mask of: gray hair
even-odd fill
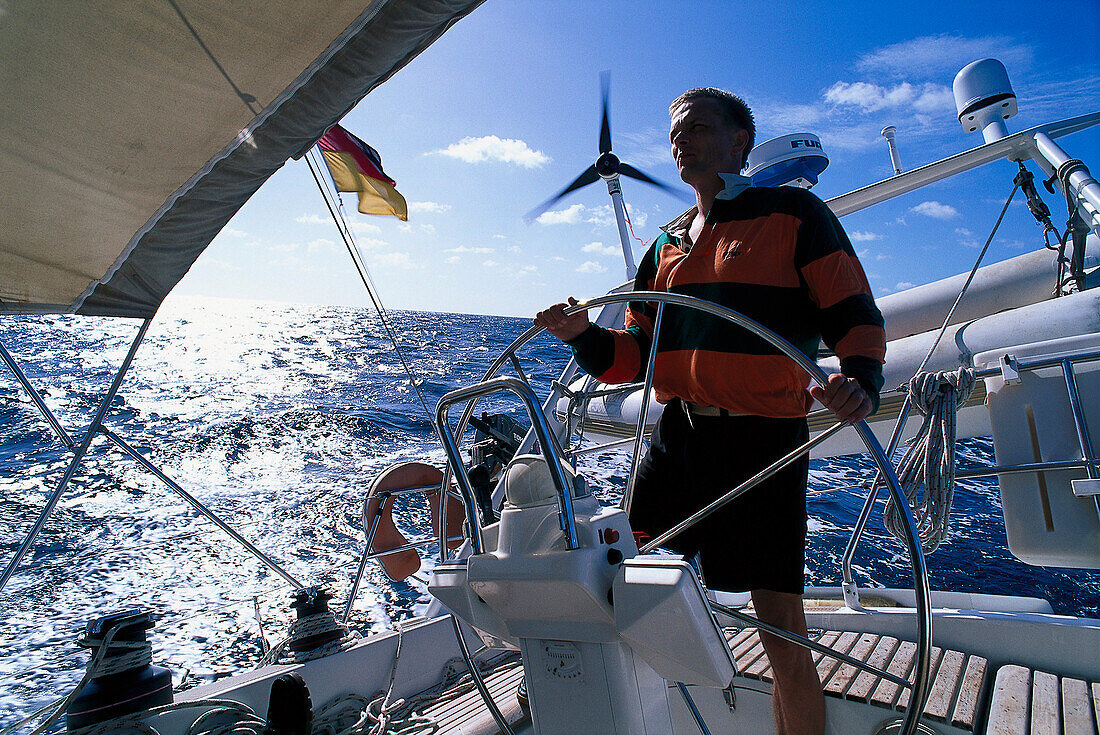
[[[670,115],[674,114],[676,109],[692,100],[701,99],[710,99],[716,102],[722,114],[724,122],[729,126],[747,131],[749,136],[748,143],[742,155],[743,166],[750,150],[755,146],[755,123],[753,113],[744,100],[740,97],[724,90],[713,87],[691,89],[683,93],[673,101],[669,108]]]

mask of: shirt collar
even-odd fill
[[[726,186],[716,195],[716,199],[728,201],[734,199],[742,192],[753,185],[752,178],[735,173],[718,173]],[[697,212],[697,207],[693,206],[670,222],[660,228],[663,231],[671,236],[682,240],[686,234]]]

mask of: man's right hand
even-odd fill
[[[544,328],[552,335],[563,341],[569,341],[578,336],[588,328],[590,324],[586,309],[568,316],[563,313],[565,308],[579,304],[575,298],[569,296],[568,303],[555,304],[538,313],[534,319],[533,324]]]

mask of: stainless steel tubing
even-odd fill
[[[647,360],[646,373],[641,396],[639,418],[635,437],[629,476],[627,485],[620,505],[623,510],[629,514],[631,508],[634,489],[649,410],[649,395],[652,389],[657,351],[664,307],[664,303],[659,303],[656,314],[650,348]]]
[[[905,721],[899,735],[914,735],[929,692],[930,680],[930,660],[932,641],[932,624],[930,586],[923,553],[912,514],[903,513],[907,532],[905,540],[913,568],[915,603],[917,622],[917,661],[914,669],[911,700],[906,712]],[[854,425],[871,454],[886,482],[894,503],[901,508],[908,508],[907,500],[901,490],[899,482],[877,439],[864,420]]]
[[[1061,364],[1066,361],[1073,363],[1100,360],[1100,351],[1090,351],[1068,356],[1061,356],[1016,361],[1016,367],[1021,370],[1029,370]],[[974,371],[975,378],[983,378],[1000,375],[1002,371],[999,365]]]
[[[495,721],[501,733],[505,735],[514,735],[513,731],[495,703],[477,667],[476,662],[471,655],[458,619],[455,615],[451,614],[452,622],[463,659],[467,665],[471,678]],[[446,433],[446,429],[441,426],[440,433]],[[477,508],[472,504],[469,508]]]
[[[462,389],[450,392],[443,396],[437,405],[437,428],[463,497],[471,530],[471,543],[474,554],[483,553],[484,547],[480,525],[476,515],[476,503],[473,489],[465,472],[461,455],[455,439],[451,434],[448,422],[448,409],[455,403],[472,400],[489,394],[507,390],[513,392],[524,404],[532,421],[532,427],[546,457],[552,480],[559,497],[562,530],[566,533],[567,548],[574,549],[579,547],[574,517],[571,488],[561,468],[561,452],[556,438],[550,428],[537,402],[537,398],[529,385],[517,378],[502,376]],[[445,524],[440,523],[441,561],[445,559],[446,549]]]
[[[879,490],[881,477],[876,475],[856,523],[842,558],[842,580],[844,584],[850,586],[854,584],[854,580],[851,570],[851,566],[857,546],[868,522],[874,503],[877,499]],[[906,395],[901,408],[886,451],[887,458],[892,457],[896,449],[908,418],[911,407],[910,395]]]
[[[702,735],[711,735],[710,731],[706,725],[699,711],[686,687],[683,683],[677,682],[675,683],[680,692],[687,706],[692,717],[701,731]]]
[[[43,417],[67,448],[73,448],[75,443],[58,421],[52,412],[45,403],[38,391],[33,387],[14,359],[1,342],[0,345],[0,358],[7,366],[38,408]]]
[[[812,640],[760,620],[755,617],[711,600],[710,605],[712,609],[770,633],[790,642],[803,647],[823,654],[849,664],[861,670],[869,672],[882,677],[900,686],[911,689],[914,685],[905,679],[873,666]]]
[[[1096,479],[1098,475],[1095,465],[1096,460],[1086,419],[1082,406],[1072,361],[1066,358],[1061,364],[1065,379],[1076,430],[1083,459],[1086,464],[1086,471],[1090,479]]]
[[[81,463],[119,388],[151,323],[151,319],[146,319],[142,323],[123,362],[96,412],[59,483],[29,533],[0,577],[0,590],[1,592],[16,570],[22,558],[29,549],[54,511],[65,490]]]

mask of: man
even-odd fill
[[[696,296],[739,311],[779,333],[813,358],[821,338],[841,359],[841,372],[830,376],[826,386],[808,388],[809,376],[775,348],[739,327],[705,314],[666,306],[653,376],[657,398],[666,405],[639,471],[630,516],[634,528],[655,537],[807,440],[806,414],[814,398],[833,411],[840,421],[859,422],[877,408],[885,346],[883,321],[849,241],[833,214],[813,194],[793,187],[755,188],[740,172],[756,135],[752,113],[741,99],[721,90],[706,88],[687,91],[670,105],[672,153],[682,179],[696,191],[696,205],[667,225],[641,262],[635,290],[660,290]],[[805,456],[667,544],[684,555],[699,554],[705,579],[715,589],[750,592],[759,618],[805,636],[806,624],[802,603],[806,523],[805,503],[808,460]],[[643,376],[657,307],[650,303],[631,303],[624,332],[591,326],[585,313],[565,317],[563,303],[539,312],[534,322],[571,345],[582,368],[606,382],[629,382]],[[761,635],[775,674],[774,713],[779,735],[820,735],[824,729],[824,699],[810,652],[769,634]]]

